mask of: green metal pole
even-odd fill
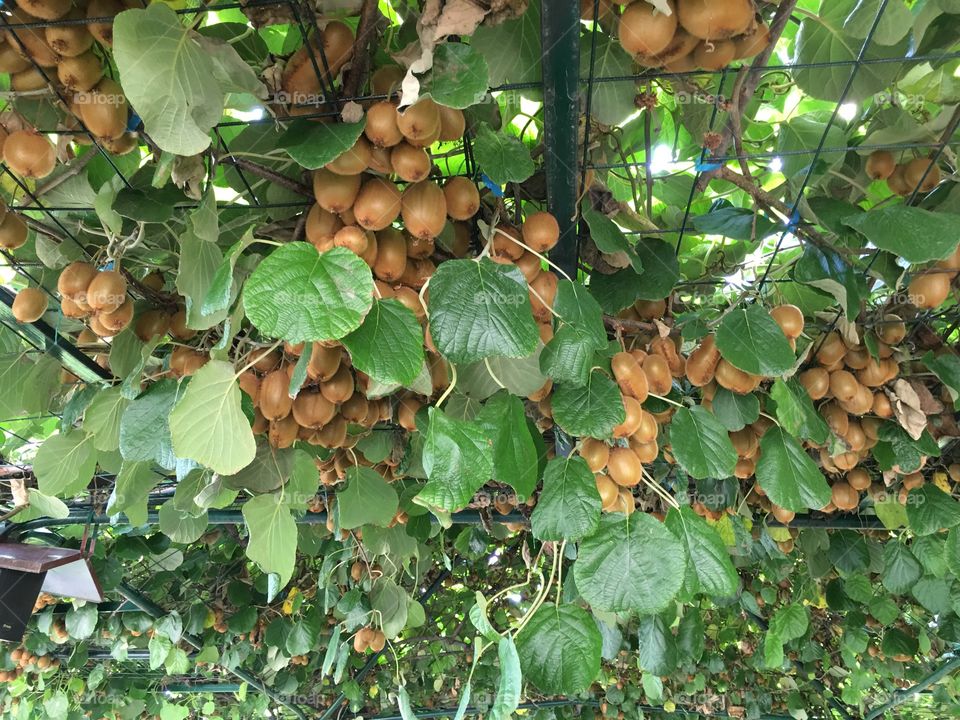
[[[291,710],[299,720],[307,720],[306,716],[301,709],[267,687],[260,679],[248,672],[239,668],[232,669],[225,668],[234,675],[258,690],[276,703],[284,706]],[[137,590],[126,583],[121,583],[118,587],[118,592],[156,620],[169,614]],[[203,643],[191,635],[183,633],[182,640],[199,652],[203,647]]]
[[[891,700],[868,713],[863,720],[875,720],[935,684],[955,670],[960,668],[960,657],[953,657],[942,665],[925,679],[907,689],[893,693]]]
[[[544,159],[547,188],[548,207],[559,223],[561,238],[551,254],[551,259],[572,278],[576,278],[578,265],[577,210],[578,151],[580,44],[580,10],[578,0],[546,0],[541,5],[541,28],[544,105]]]

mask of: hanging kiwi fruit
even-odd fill
[[[110,78],[102,78],[91,92],[78,95],[77,105],[79,109],[81,119],[86,127],[96,136],[109,139],[115,139],[123,136],[126,131],[129,106],[122,88],[117,82]]]
[[[48,296],[44,291],[38,288],[31,287],[20,290],[15,297],[11,309],[12,313],[19,323],[32,323],[40,319],[47,310],[48,304]]]
[[[56,165],[56,149],[51,141],[45,136],[31,130],[18,130],[7,137],[3,147],[3,160],[12,171],[21,176],[27,178],[41,179],[49,175],[54,169]]]
[[[401,213],[406,230],[415,238],[430,239],[437,237],[443,229],[447,220],[446,200],[443,190],[435,183],[428,181],[424,181],[407,186],[403,193],[401,203]]]

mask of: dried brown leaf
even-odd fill
[[[895,416],[898,422],[914,440],[919,439],[927,425],[926,415],[921,408],[921,401],[916,391],[907,381],[901,378],[895,382],[893,390],[885,389],[894,411]]]

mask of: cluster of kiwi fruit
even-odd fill
[[[285,95],[286,103],[280,103],[278,109],[290,115],[295,115],[315,113],[319,104],[314,99],[324,95],[324,84],[335,80],[344,66],[352,57],[354,45],[354,35],[349,26],[342,22],[335,20],[329,22],[320,30],[312,35],[309,41],[291,55],[286,62],[281,77],[280,88]]]
[[[910,303],[921,309],[934,309],[943,304],[950,295],[952,286],[954,282],[960,274],[960,246],[948,258],[939,261],[915,274],[908,285],[908,298]]]
[[[56,25],[44,28],[16,27],[44,20],[78,20],[111,17],[124,10],[141,4],[114,0],[94,0],[76,5],[70,0],[21,0],[7,21],[15,28],[6,31],[0,49],[0,72],[11,73],[11,89],[20,92],[42,90],[53,82],[67,102],[72,117],[66,120],[67,129],[80,130],[78,119],[109,152],[124,154],[137,146],[137,135],[127,132],[128,105],[120,84],[105,75],[106,63],[104,49],[112,46],[112,22]],[[4,147],[4,160],[13,171],[25,177],[40,178],[52,172],[56,162],[56,153],[50,141],[27,128],[11,134],[14,144]],[[93,140],[83,132],[73,136],[75,142],[88,145]]]
[[[885,150],[876,150],[868,156],[865,166],[865,171],[870,180],[884,180],[892,193],[901,196],[911,195],[915,190],[925,193],[932,191],[940,183],[941,177],[939,166],[930,158],[918,157],[898,164],[892,152]]]
[[[355,634],[353,643],[354,649],[357,653],[363,653],[368,649],[374,652],[379,652],[384,649],[386,641],[384,633],[380,630],[372,627],[367,626],[362,628]]]
[[[618,35],[620,44],[641,66],[663,68],[669,72],[688,72],[698,70],[720,70],[733,61],[752,57],[762,51],[770,42],[769,28],[757,15],[752,0],[666,0],[671,14],[661,12],[647,0],[635,0],[629,3],[616,3],[626,6],[619,18]],[[608,2],[600,4],[612,13],[613,7]],[[592,2],[585,0],[589,4],[592,15]]]
[[[27,673],[48,673],[60,668],[60,660],[46,655],[39,656],[22,647],[16,647],[9,652],[9,661],[15,665],[13,669],[0,671],[0,683],[10,682]]]
[[[88,320],[90,329],[99,337],[112,337],[127,327],[134,316],[134,302],[127,292],[127,280],[119,270],[99,270],[92,264],[81,261],[75,261],[64,268],[58,277],[57,288],[61,296],[61,309],[65,317]]]

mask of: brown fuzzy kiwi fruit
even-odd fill
[[[634,452],[627,447],[617,447],[611,449],[607,465],[607,471],[611,479],[618,485],[622,487],[632,487],[638,485],[642,476],[642,464]]]
[[[70,11],[72,4],[72,0],[17,0],[17,5],[32,16],[36,18],[47,20],[56,20],[64,17]]]
[[[909,185],[905,178],[905,166],[901,164],[896,166],[893,171],[886,179],[888,187],[892,193],[901,196],[905,196],[909,194],[913,191],[914,187]]]
[[[413,146],[406,142],[402,142],[394,147],[391,152],[391,169],[402,181],[414,183],[424,180],[429,176],[433,166],[432,158],[426,149]]]
[[[326,169],[336,174],[349,176],[361,174],[369,166],[371,157],[371,146],[366,137],[361,135],[352,147],[344,152],[335,159],[325,165]]]
[[[860,500],[859,493],[846,482],[841,481],[833,484],[831,489],[832,497],[831,503],[840,510],[846,511],[855,510],[859,505]]]
[[[39,319],[46,312],[48,305],[48,298],[46,293],[40,289],[30,287],[19,291],[14,299],[11,310],[16,320],[21,323],[32,323]]]
[[[912,190],[919,187],[920,192],[930,192],[940,183],[940,171],[938,166],[930,158],[916,158],[905,165],[904,170],[904,178],[907,184]]]
[[[439,108],[434,101],[428,98],[423,98],[413,105],[397,112],[397,125],[405,138],[418,144],[422,144],[432,137],[439,137],[440,127],[440,113]]]
[[[653,4],[646,2],[635,2],[628,6],[620,18],[618,33],[620,44],[630,55],[640,55],[649,56],[656,55],[666,49],[672,40],[678,24],[675,4],[673,0],[667,0],[671,11],[669,15],[658,11]]]
[[[458,176],[450,178],[444,185],[443,191],[446,202],[447,215],[454,220],[466,221],[474,217],[480,208],[480,195],[476,184],[467,177]]]
[[[346,226],[336,233],[333,243],[334,247],[343,247],[348,249],[356,255],[361,256],[366,252],[369,242],[367,232],[362,227],[350,225],[352,226]]]
[[[56,165],[56,148],[47,137],[31,130],[20,130],[10,134],[4,144],[3,151],[3,158],[8,167],[15,173],[24,177],[39,179],[45,177],[51,173]]]
[[[364,133],[368,139],[374,146],[382,148],[395,146],[403,140],[403,136],[397,124],[397,113],[396,106],[392,101],[384,100],[372,105],[367,111]]]
[[[133,317],[134,311],[134,304],[132,298],[128,297],[117,309],[111,312],[102,312],[98,313],[97,317],[100,323],[114,334],[117,334],[129,325]],[[140,324],[138,321],[137,328],[138,338],[140,335]],[[140,338],[145,342],[148,338]]]
[[[325,169],[319,169],[314,172],[313,181],[314,194],[319,206],[331,213],[343,213],[352,207],[361,187],[362,179],[360,175],[350,176],[337,175]]]
[[[874,180],[886,180],[892,175],[897,166],[897,164],[892,153],[886,150],[876,150],[870,154],[866,162],[865,171],[868,177]]]
[[[680,25],[689,33],[704,40],[722,40],[746,33],[754,22],[755,11],[751,0],[682,0],[677,6],[677,18]]]
[[[386,147],[381,148],[371,144],[371,154],[368,169],[373,172],[385,175],[390,175],[393,171],[391,160],[391,152],[392,148]]]
[[[259,408],[266,419],[272,421],[279,420],[289,415],[294,401],[289,395],[290,378],[285,370],[279,369],[268,373],[262,378],[260,386],[260,403]]]
[[[806,390],[812,400],[819,400],[826,396],[830,385],[830,374],[824,368],[818,367],[814,367],[802,372],[799,376],[799,380]]]
[[[695,65],[705,70],[721,70],[734,60],[736,53],[736,44],[729,40],[702,41],[693,51],[692,58]]]
[[[337,407],[323,396],[318,390],[300,392],[292,405],[292,413],[298,424],[304,427],[319,429],[331,421],[337,411]]]
[[[876,333],[880,340],[889,345],[894,346],[902,342],[906,335],[906,327],[902,319],[898,315],[889,314],[884,316],[881,322],[876,325],[875,329]]]
[[[440,234],[446,224],[447,218],[446,200],[442,189],[435,183],[428,181],[423,181],[409,186],[403,192],[401,204],[401,213],[406,230],[414,237],[422,239],[434,238]]]
[[[173,337],[179,340],[189,340],[196,336],[198,331],[187,326],[187,316],[185,308],[180,308],[170,317],[169,334]]]
[[[551,314],[550,310],[553,306],[556,295],[558,284],[557,276],[551,272],[541,272],[529,285],[529,293],[531,304],[535,318],[541,320],[546,320],[550,318]]]
[[[119,84],[111,78],[104,77],[91,92],[78,96],[77,105],[79,109],[81,119],[88,129],[98,137],[115,139],[121,137],[126,131],[129,107],[123,90]]]
[[[144,342],[149,342],[152,338],[161,337],[167,334],[170,328],[170,322],[171,318],[169,314],[159,309],[152,309],[143,313],[139,316],[135,325],[135,333],[140,340]]]
[[[308,377],[323,382],[331,379],[339,369],[343,355],[340,345],[326,346],[314,342],[313,348],[307,370]]]
[[[403,276],[407,261],[407,244],[403,235],[395,229],[389,228],[377,233],[378,253],[373,268],[374,275],[379,279],[386,282],[396,282]]]
[[[85,293],[91,282],[97,274],[96,268],[92,265],[88,263],[80,261],[75,261],[66,266],[61,272],[58,278],[57,288],[61,295],[68,296],[72,296],[81,293]]]
[[[305,228],[305,233],[308,241],[320,250],[325,250],[332,246],[333,237],[344,225],[337,215],[322,208],[319,204],[314,204],[308,213]]]
[[[459,140],[463,137],[466,127],[466,123],[464,114],[461,110],[440,105],[439,107],[440,115],[440,131],[439,140],[443,142],[450,142]]]
[[[13,45],[8,42],[0,43],[0,72],[8,73],[12,74],[26,70],[32,66],[30,60],[22,56],[19,52],[20,49],[13,40]]]
[[[700,39],[689,34],[679,26],[667,47],[655,56],[637,56],[640,64],[651,67],[659,67],[672,64],[690,56],[696,47],[700,43]]]
[[[547,252],[555,246],[559,238],[560,230],[556,219],[548,212],[537,212],[528,216],[521,227],[523,242],[534,251],[541,253]]]
[[[103,75],[104,68],[101,60],[91,50],[74,57],[63,58],[57,67],[57,75],[60,81],[68,90],[83,92],[89,91],[99,82]]]
[[[689,354],[685,366],[685,375],[692,385],[702,387],[710,383],[714,378],[717,366],[720,362],[721,356],[715,345],[715,339],[712,334],[703,339],[697,348]]]
[[[622,393],[637,400],[642,403],[647,399],[649,389],[647,377],[634,356],[627,352],[619,352],[613,357],[611,364],[614,375]]]
[[[604,474],[595,474],[595,481],[601,500],[603,510],[607,511],[611,511],[619,499],[619,486],[611,480],[609,476]]]
[[[26,223],[17,213],[11,211],[6,213],[0,225],[0,247],[9,250],[15,250],[23,246],[26,242],[28,235],[28,229]]]
[[[89,50],[93,45],[94,39],[90,32],[84,24],[59,25],[48,27],[44,30],[46,42],[56,54],[63,58],[70,57],[75,57]],[[84,13],[78,8],[73,8],[65,17],[69,20],[79,20],[85,18]]]
[[[610,453],[610,447],[603,441],[591,438],[585,438],[583,441],[579,451],[580,456],[586,461],[591,471],[595,473],[599,472],[606,467]]]
[[[930,272],[917,274],[909,283],[908,290],[910,302],[918,308],[931,309],[938,307],[945,301],[950,292],[951,275],[946,272]]]
[[[16,28],[16,26],[28,23],[35,23],[36,19],[17,7],[6,20],[11,27],[5,34],[8,45],[21,55],[31,59],[38,65],[42,67],[54,67],[57,63],[57,56],[47,43],[43,28]]]
[[[268,430],[268,441],[273,448],[282,449],[292,446],[299,436],[300,427],[291,414],[279,420],[270,422]]]
[[[122,11],[134,5],[117,0],[89,0],[86,9],[86,15],[88,19],[104,18],[113,18]],[[112,48],[113,38],[113,19],[107,22],[91,23],[88,26],[89,31],[99,43]]]
[[[10,86],[13,91],[20,92],[28,92],[42,89],[46,87],[48,83],[47,78],[39,71],[35,68],[31,67],[10,76]]]
[[[401,283],[419,291],[434,273],[436,268],[433,262],[428,259],[424,259],[408,258],[408,262],[404,274],[401,279]]]
[[[336,373],[328,380],[320,384],[320,391],[324,397],[332,403],[339,404],[344,402],[350,398],[354,393],[355,385],[354,378],[349,368],[341,364]]]
[[[735,39],[736,47],[735,59],[745,59],[753,57],[761,52],[769,45],[771,37],[769,28],[766,23],[761,21],[754,26],[751,30]]]
[[[401,194],[394,183],[384,178],[373,177],[363,185],[354,203],[353,210],[356,221],[360,226],[368,230],[378,231],[388,228],[399,215],[401,207]]]
[[[716,367],[715,378],[719,385],[737,394],[746,394],[753,391],[756,387],[758,378],[735,367],[724,359],[721,359]]]
[[[518,268],[520,269],[528,283],[532,282],[539,274],[542,269],[541,261],[538,256],[530,252],[525,252],[515,262]]]
[[[840,402],[849,402],[855,398],[861,386],[857,381],[853,374],[845,370],[838,370],[830,374],[830,390],[833,396]]]
[[[87,289],[87,301],[93,310],[111,312],[119,307],[126,299],[127,283],[122,274],[113,270],[99,272],[93,279]]]
[[[293,104],[309,104],[309,98],[297,96],[316,95],[321,91],[321,80],[327,80],[329,76],[336,77],[352,55],[354,40],[353,33],[347,25],[337,20],[327,24],[323,31],[314,35],[310,40],[311,47],[304,46],[297,50],[288,60],[281,79],[281,86],[284,91],[292,95]],[[323,56],[319,51],[322,42]],[[327,61],[325,67],[323,57]]]
[[[775,320],[787,338],[794,339],[799,337],[802,333],[804,329],[804,319],[802,311],[796,306],[791,304],[784,304],[773,308],[770,312],[771,317]]]
[[[522,242],[522,233],[520,229],[502,223],[497,226],[492,242],[492,253],[494,256],[505,257],[515,261],[521,257],[525,251]]]
[[[641,367],[647,379],[649,392],[655,395],[664,396],[668,394],[672,389],[672,374],[667,360],[662,355],[652,354],[646,357],[643,362]]]
[[[616,438],[625,438],[634,434],[640,427],[644,420],[644,411],[639,401],[629,396],[625,396],[621,398],[625,409],[625,420],[614,428],[613,435]]]
[[[125,155],[133,151],[139,147],[139,134],[134,132],[124,132],[119,138],[98,138],[99,143],[110,153],[119,156]]]
[[[371,76],[371,90],[374,95],[390,95],[400,86],[407,72],[401,67],[397,65],[387,65],[377,69]]]

